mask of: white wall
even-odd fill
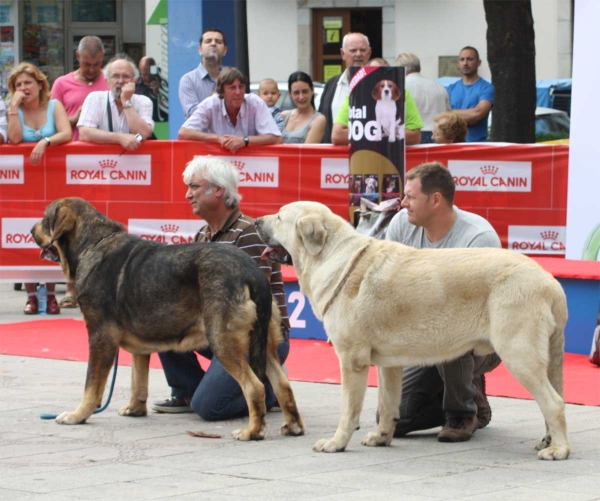
[[[438,78],[438,56],[456,55],[463,46],[470,45],[478,48],[482,62],[479,74],[489,79],[491,75],[487,61],[487,43],[486,38],[487,24],[482,0],[396,0],[396,22],[397,26],[396,41],[397,53],[412,52],[418,55],[422,64],[422,74],[432,78]],[[570,0],[532,0],[536,48],[536,78],[570,78]]]
[[[287,81],[290,74],[298,69],[298,29],[297,6],[296,0],[247,0],[247,13],[250,77],[253,82],[257,82],[264,78],[272,78],[278,81]]]

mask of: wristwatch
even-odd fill
[[[47,137],[43,137],[43,139],[47,142],[48,146],[51,145],[51,141],[50,138]]]
[[[123,102],[123,107],[125,108],[129,108],[133,106],[133,104],[131,100],[127,100],[124,104]]]
[[[249,144],[249,138],[248,136],[244,136],[244,138],[243,138],[246,148]]]

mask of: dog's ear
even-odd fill
[[[392,98],[395,102],[397,100],[401,97],[401,93],[396,83],[392,82]]]
[[[297,221],[296,226],[301,239],[309,255],[315,256],[319,254],[324,247],[327,236],[327,231],[324,226],[321,218],[316,215],[309,215],[301,218]]]
[[[71,231],[75,227],[76,217],[72,210],[67,206],[62,205],[56,208],[54,214],[53,221],[51,225],[52,231],[52,235],[51,244],[67,232]]]
[[[378,82],[374,88],[372,92],[372,97],[376,100],[380,100],[381,98],[381,82]]]

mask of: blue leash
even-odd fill
[[[117,349],[117,353],[115,359],[112,378],[107,399],[103,406],[93,411],[93,415],[99,413],[105,410],[109,404],[111,400],[113,392],[116,379],[117,370],[118,364],[118,356],[119,352]],[[59,414],[45,414],[43,413],[39,415],[41,419],[46,420],[55,419]]]

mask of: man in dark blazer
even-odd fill
[[[321,143],[331,143],[331,135],[334,121],[341,104],[349,93],[349,89],[348,68],[352,66],[364,66],[369,61],[371,54],[371,50],[368,38],[364,35],[360,33],[349,33],[344,36],[340,53],[345,65],[345,69],[343,73],[335,76],[328,80],[325,86],[318,111],[326,116],[326,126],[323,138]]]

